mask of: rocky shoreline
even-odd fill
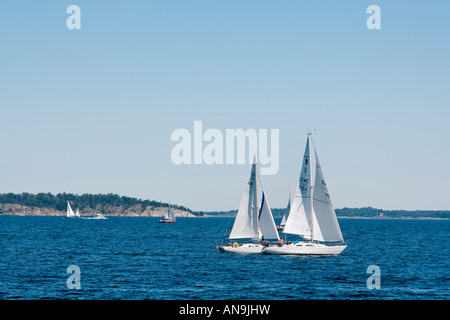
[[[106,216],[141,217],[164,217],[168,209],[167,207],[161,206],[157,207],[151,206],[147,206],[144,210],[141,205],[136,205],[127,207],[123,206],[99,205],[94,209],[89,207],[85,208],[80,208],[80,212],[81,216],[90,216],[96,213],[100,213]],[[30,216],[66,216],[66,210],[62,211],[51,208],[29,207],[25,207],[25,215]],[[13,204],[3,203],[0,207],[2,211],[1,215],[20,215],[22,211],[22,206],[18,204]],[[176,217],[196,217],[192,213],[180,209],[174,208],[173,210]]]

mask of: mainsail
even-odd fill
[[[303,159],[302,169],[299,180],[299,183],[297,187],[286,224],[283,231],[284,233],[295,234],[307,239],[311,239],[312,229],[311,231],[313,209],[311,199],[311,191],[312,187],[311,182],[311,165],[310,138],[309,134]]]
[[[229,238],[230,239],[255,238],[258,237],[259,232],[258,223],[257,192],[256,187],[256,158],[253,165],[252,164],[251,174],[248,182],[244,191],[238,211]]]

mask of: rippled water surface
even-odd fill
[[[179,218],[176,224],[159,224],[155,218],[118,217],[100,220],[71,219],[64,217],[38,217],[0,216],[0,299],[228,299],[450,299],[449,245],[450,220],[339,219],[340,225],[348,246],[340,256],[314,257],[224,254],[216,250],[212,244],[220,240],[231,218]],[[377,265],[381,271],[381,289],[368,290],[366,283],[368,278],[367,267]],[[69,275],[66,271],[69,265],[77,265],[81,271],[81,289],[68,289],[66,283]]]

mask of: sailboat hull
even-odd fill
[[[289,244],[281,246],[265,247],[262,251],[263,254],[282,255],[338,255],[348,246],[344,245],[328,245],[317,243],[304,242],[300,242],[295,244]]]
[[[246,244],[242,244],[233,246],[217,246],[217,249],[225,253],[230,253],[249,254],[259,254],[261,253],[263,248],[264,248],[261,244],[251,243],[244,243]]]

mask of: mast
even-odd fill
[[[311,198],[309,210],[310,221],[310,225],[311,237],[310,242],[313,242],[313,224],[314,226],[313,219],[314,221],[313,213],[314,215],[313,208],[313,187],[312,178],[311,151],[311,133],[308,133],[308,143],[309,147],[308,150],[309,164],[308,162],[309,170],[309,177],[308,181],[310,189],[310,194]]]
[[[256,206],[255,210],[257,226],[257,230],[259,230],[259,221],[258,212],[259,214],[258,205],[258,196],[257,198],[258,192],[258,187],[257,189],[258,182],[257,157],[257,153],[255,152],[254,160],[255,166],[255,190]],[[259,240],[259,236],[258,237],[258,242]],[[259,235],[259,233],[257,234]]]

